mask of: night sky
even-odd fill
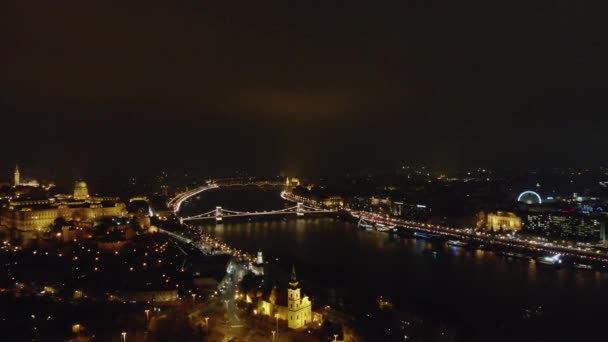
[[[10,177],[14,161],[32,169],[46,169],[55,172],[116,176],[157,171],[163,169],[218,174],[243,169],[256,173],[327,174],[412,163],[450,169],[472,166],[521,167],[604,164],[607,158],[608,20],[603,1],[401,1],[391,2],[351,1],[131,1],[4,0],[0,4],[0,100],[3,180]]]

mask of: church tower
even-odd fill
[[[16,166],[14,174],[14,186],[16,187],[20,185],[20,174],[18,166],[18,164],[16,164]]]
[[[261,250],[257,252],[257,257],[255,262],[250,265],[250,269],[254,274],[259,276],[264,275],[264,261],[262,252]]]
[[[295,269],[295,265],[293,266],[292,267],[292,272],[289,284],[288,293],[288,300],[291,302],[299,301],[300,299],[300,290],[298,286],[299,282],[297,281],[297,277]],[[290,307],[291,309],[291,304]]]
[[[288,289],[288,300],[287,315],[288,327],[292,329],[298,329],[304,327],[307,323],[311,322],[312,316],[312,304],[307,296],[301,297],[300,289],[295,270],[295,265],[293,267]]]

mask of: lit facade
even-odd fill
[[[69,222],[93,223],[95,220],[106,217],[124,217],[127,213],[126,205],[117,198],[95,198],[89,197],[87,187],[85,182],[80,182],[76,184],[73,198],[59,198],[37,199],[33,200],[27,199],[18,199],[12,200],[5,206],[0,209],[0,224],[12,229],[29,232],[32,231],[42,231],[46,230],[55,223],[58,218],[62,218]]]
[[[548,212],[529,212],[525,217],[524,227],[526,231],[544,236],[587,241],[606,240],[606,219],[599,216],[576,213]]]
[[[83,181],[79,181],[77,182],[76,182],[74,187],[73,198],[77,200],[83,200],[88,198],[89,196],[88,188],[87,184]]]
[[[297,187],[301,185],[301,183],[299,179],[295,177],[291,178],[291,180],[288,176],[285,183],[286,187]]]
[[[286,320],[289,328],[294,329],[300,329],[313,322],[321,323],[322,319],[322,315],[312,311],[312,303],[308,296],[302,296],[301,292],[294,268],[292,272],[287,293],[287,306],[276,304],[278,295],[275,287],[269,297],[268,301],[264,300],[259,300],[257,312],[261,314],[277,318],[277,319]]]
[[[264,275],[264,262],[263,255],[262,251],[258,251],[257,254],[256,261],[250,265],[250,269],[254,274],[259,276]]]
[[[336,208],[340,208],[344,206],[344,201],[342,197],[340,196],[331,196],[323,200],[323,204],[325,207]]]
[[[504,230],[517,231],[521,230],[522,226],[522,219],[515,214],[511,212],[503,212],[499,211],[495,213],[489,213],[487,216],[487,227],[489,230],[496,231],[503,229]]]
[[[298,329],[303,327],[312,321],[312,303],[308,297],[306,296],[301,297],[301,294],[294,267],[293,268],[288,290],[288,305],[286,314],[287,314],[288,327],[292,329]]]

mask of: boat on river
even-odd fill
[[[447,241],[447,244],[451,246],[458,247],[465,247],[469,244],[466,242],[465,242],[458,240],[451,240]]]

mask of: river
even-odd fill
[[[242,250],[252,253],[262,250],[267,260],[287,272],[294,263],[305,289],[314,294],[314,299],[345,311],[360,314],[371,308],[378,297],[383,296],[393,302],[396,309],[417,314],[452,327],[464,327],[472,332],[478,324],[497,333],[502,329],[518,326],[523,321],[521,308],[542,305],[542,318],[532,323],[540,336],[563,340],[576,336],[592,341],[593,331],[601,328],[604,312],[608,304],[608,273],[581,271],[570,269],[546,269],[531,262],[508,259],[488,251],[471,250],[448,246],[443,243],[401,237],[374,231],[361,231],[352,223],[325,216],[321,217],[299,218],[294,217],[231,221],[227,218],[223,223],[207,222],[200,223],[200,229]],[[209,211],[217,205],[234,210],[254,210],[275,209],[292,206],[279,198],[280,188],[227,188],[208,191],[187,202],[181,210],[185,215]],[[424,252],[430,248],[439,253],[435,256]]]

